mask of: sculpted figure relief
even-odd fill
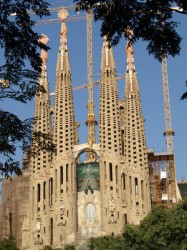
[[[113,195],[111,194],[109,201],[109,209],[111,213],[114,213],[115,209],[115,203]]]

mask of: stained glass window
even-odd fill
[[[92,203],[88,203],[86,207],[85,213],[86,215],[86,219],[90,222],[92,222],[94,220],[95,216],[95,207]]]

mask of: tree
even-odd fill
[[[47,51],[48,47],[39,42],[39,34],[33,31],[33,28],[35,21],[31,19],[30,13],[33,13],[34,18],[37,16],[41,18],[50,14],[48,9],[49,3],[43,0],[29,1],[18,0],[14,1],[10,0],[0,1],[0,44],[4,60],[1,60],[2,64],[0,67],[0,100],[3,101],[8,99],[12,99],[22,103],[26,103],[31,100],[35,95],[36,91],[44,91],[44,89],[39,85],[37,80],[41,71],[41,61],[38,49],[45,48]],[[0,153],[2,161],[0,163],[0,173],[7,177],[14,172],[17,174],[21,174],[20,163],[14,159],[17,147],[20,147],[22,150],[27,151],[31,142],[32,129],[33,119],[22,120],[14,114],[3,109],[0,109]],[[35,134],[39,141],[39,144],[43,144],[44,139],[49,137],[47,135]]]
[[[51,246],[47,245],[45,246],[40,250],[53,250]]]
[[[90,250],[99,250],[106,249],[111,250],[115,249],[120,250],[177,250],[187,250],[187,200],[185,200],[173,205],[173,207],[168,209],[163,206],[158,206],[153,208],[150,212],[147,217],[145,217],[139,225],[129,225],[125,226],[122,234],[116,237],[110,236],[106,236],[89,240],[88,245]]]
[[[187,92],[185,92],[186,93],[183,93],[182,97],[181,95],[181,100],[187,99]],[[186,87],[187,85],[187,80],[186,82]]]
[[[103,236],[105,237],[91,238],[88,242],[88,246],[89,250],[101,250],[105,249],[112,250],[126,250],[125,245],[121,236],[115,236],[117,237],[111,236]]]
[[[13,238],[9,238],[9,239],[6,238],[1,241],[0,242],[0,250],[19,250],[16,245],[15,240]]]
[[[76,245],[68,244],[66,246],[65,244],[64,250],[75,250],[76,249],[75,246]]]
[[[84,0],[75,0],[77,10],[85,10],[92,9],[95,21],[101,20],[101,36],[106,36],[111,45],[117,45],[122,36],[129,40],[132,44],[141,38],[144,41],[148,42],[147,49],[149,54],[153,54],[156,59],[161,60],[166,55],[176,56],[180,51],[181,36],[177,32],[178,23],[173,19],[174,7],[178,6],[180,8],[175,10],[183,14],[187,14],[187,0],[113,0],[94,0],[90,1]],[[133,31],[133,37],[132,34],[132,29]]]
[[[141,222],[139,226],[134,226],[130,225],[125,228],[123,234],[123,239],[126,245],[129,249],[155,250],[155,249],[160,250],[180,249],[183,250],[187,249],[187,200],[184,200],[169,209],[167,209],[162,206],[157,207],[153,208],[147,217]]]

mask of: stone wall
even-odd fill
[[[23,225],[23,221],[28,221],[27,218],[29,218],[29,175],[28,170],[27,170],[23,172],[22,176],[16,176],[11,179],[13,180],[8,180],[4,179],[2,183],[2,200],[0,206],[0,239],[4,239],[2,238],[12,236],[16,239],[16,243],[19,248],[22,248],[22,236],[23,232],[28,227],[25,225]]]

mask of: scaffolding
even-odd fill
[[[174,158],[174,154],[165,152],[161,153],[154,153],[153,151],[149,151],[148,154],[149,169],[150,173],[151,199],[152,205],[159,205],[163,204],[166,208],[167,207],[173,206],[171,204],[176,202],[176,180],[175,173]]]

